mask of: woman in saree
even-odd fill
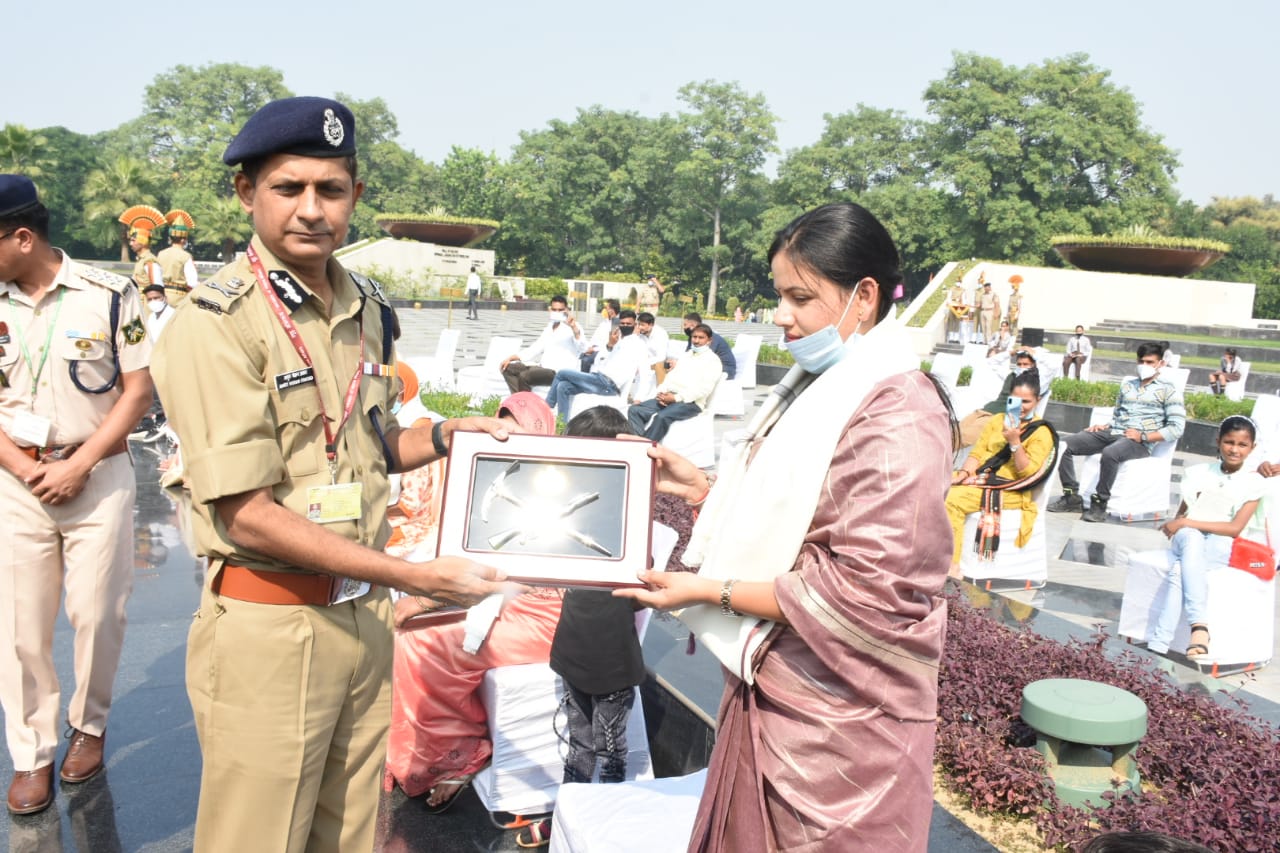
[[[646,588],[615,592],[653,607],[675,609],[726,666],[726,684],[708,776],[689,849],[693,851],[833,850],[924,851],[930,822],[938,670],[946,621],[941,594],[952,548],[945,506],[956,428],[944,392],[923,372],[902,327],[889,317],[894,286],[902,281],[897,250],[884,227],[863,207],[843,202],[806,213],[778,233],[768,253],[779,303],[775,316],[797,364],[749,426],[747,442],[721,459],[719,481],[713,488],[704,472],[662,446],[650,451],[658,463],[661,489],[702,507],[684,562],[702,565],[697,576],[641,572]]]

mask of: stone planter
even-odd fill
[[[1217,455],[1217,438],[1218,424],[1202,421],[1188,420],[1184,432],[1177,445],[1178,451],[1214,457]],[[1093,407],[1078,404],[1057,402],[1051,399],[1046,409],[1046,418],[1059,433],[1072,433],[1082,431],[1088,426]]]

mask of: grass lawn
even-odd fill
[[[1189,366],[1206,367],[1216,369],[1221,365],[1218,357],[1208,357],[1181,355],[1180,366]],[[1101,358],[1136,362],[1133,352],[1094,349],[1094,355]],[[1260,373],[1280,373],[1280,361],[1273,362],[1251,361],[1250,366],[1250,371]]]

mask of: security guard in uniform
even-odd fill
[[[326,98],[300,97],[270,102],[249,119],[223,155],[227,165],[241,164],[234,188],[256,231],[245,254],[192,291],[157,346],[156,377],[165,409],[182,443],[199,551],[211,559],[209,578],[189,636],[186,679],[203,757],[195,851],[368,851],[372,849],[390,709],[392,612],[386,586],[449,603],[471,604],[504,587],[494,569],[452,557],[416,565],[384,554],[389,471],[414,468],[444,454],[453,428],[480,429],[505,439],[505,424],[489,417],[440,422],[429,428],[399,429],[391,411],[396,395],[390,306],[376,283],[348,272],[331,255],[345,240],[350,216],[363,188],[356,175],[354,118],[344,105]]]
[[[128,238],[130,249],[135,253],[136,261],[132,277],[139,291],[151,284],[164,284],[163,273],[157,258],[152,252],[150,246],[153,236],[153,232],[164,224],[164,216],[156,208],[146,205],[135,205],[125,210],[118,219],[128,228]]]
[[[165,215],[165,221],[169,224],[168,231],[171,245],[159,252],[156,259],[160,267],[167,300],[170,305],[175,307],[185,299],[190,291],[198,282],[193,256],[186,248],[189,237],[195,226],[194,220],[188,212],[176,208]]]
[[[11,813],[30,814],[46,808],[53,799],[53,768],[58,738],[59,692],[51,646],[59,599],[65,594],[67,616],[74,631],[75,690],[67,708],[72,740],[59,772],[63,782],[83,782],[102,769],[106,725],[125,627],[125,606],[133,580],[133,507],[136,481],[124,438],[151,402],[150,355],[137,290],[129,279],[77,263],[48,243],[48,213],[29,178],[0,174],[0,370],[0,537],[6,545],[0,551],[0,699],[4,712],[7,741],[15,771],[6,802]]]

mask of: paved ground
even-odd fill
[[[134,516],[137,535],[134,593],[129,605],[129,625],[107,745],[108,768],[102,776],[80,786],[60,786],[54,807],[37,817],[0,819],[0,843],[16,851],[178,851],[190,849],[199,771],[199,754],[183,683],[183,656],[190,615],[197,605],[204,570],[183,537],[179,496],[156,486],[158,454],[151,446],[134,446],[140,490]],[[1160,547],[1164,538],[1150,525],[1091,525],[1049,513],[1050,583],[1042,592],[1015,594],[1040,607],[1035,629],[1052,634],[1088,633],[1100,624],[1114,631],[1124,570],[1113,567],[1125,549]],[[465,800],[444,819],[426,818],[418,803],[396,795],[383,799],[381,850],[514,850],[511,834],[477,830],[483,818],[474,799]],[[649,663],[703,706],[713,709],[719,690],[714,667],[702,658],[683,656],[679,624],[657,620],[645,645]],[[492,334],[518,334],[530,342],[543,321],[537,312],[483,312],[480,321],[467,322],[460,311],[453,314],[454,325],[464,329],[457,364],[480,364]],[[1230,690],[1260,716],[1280,723],[1280,668],[1266,669],[1254,676],[1211,680],[1173,662],[1165,663],[1176,676],[1210,690]],[[407,355],[431,355],[440,329],[448,319],[445,311],[407,311],[403,315],[402,352]],[[936,807],[930,851],[962,851],[992,849]],[[70,630],[62,619],[55,636],[55,658],[64,684],[71,683]],[[722,330],[731,338],[739,331],[772,333],[768,326],[731,326]],[[8,779],[12,769],[6,752],[0,752],[0,779]],[[741,427],[742,420],[718,419],[717,432]],[[756,406],[768,389],[756,388],[750,402]],[[678,331],[677,321],[662,321],[669,330]],[[1083,562],[1096,557],[1101,566]],[[1179,455],[1179,462],[1198,461]]]

